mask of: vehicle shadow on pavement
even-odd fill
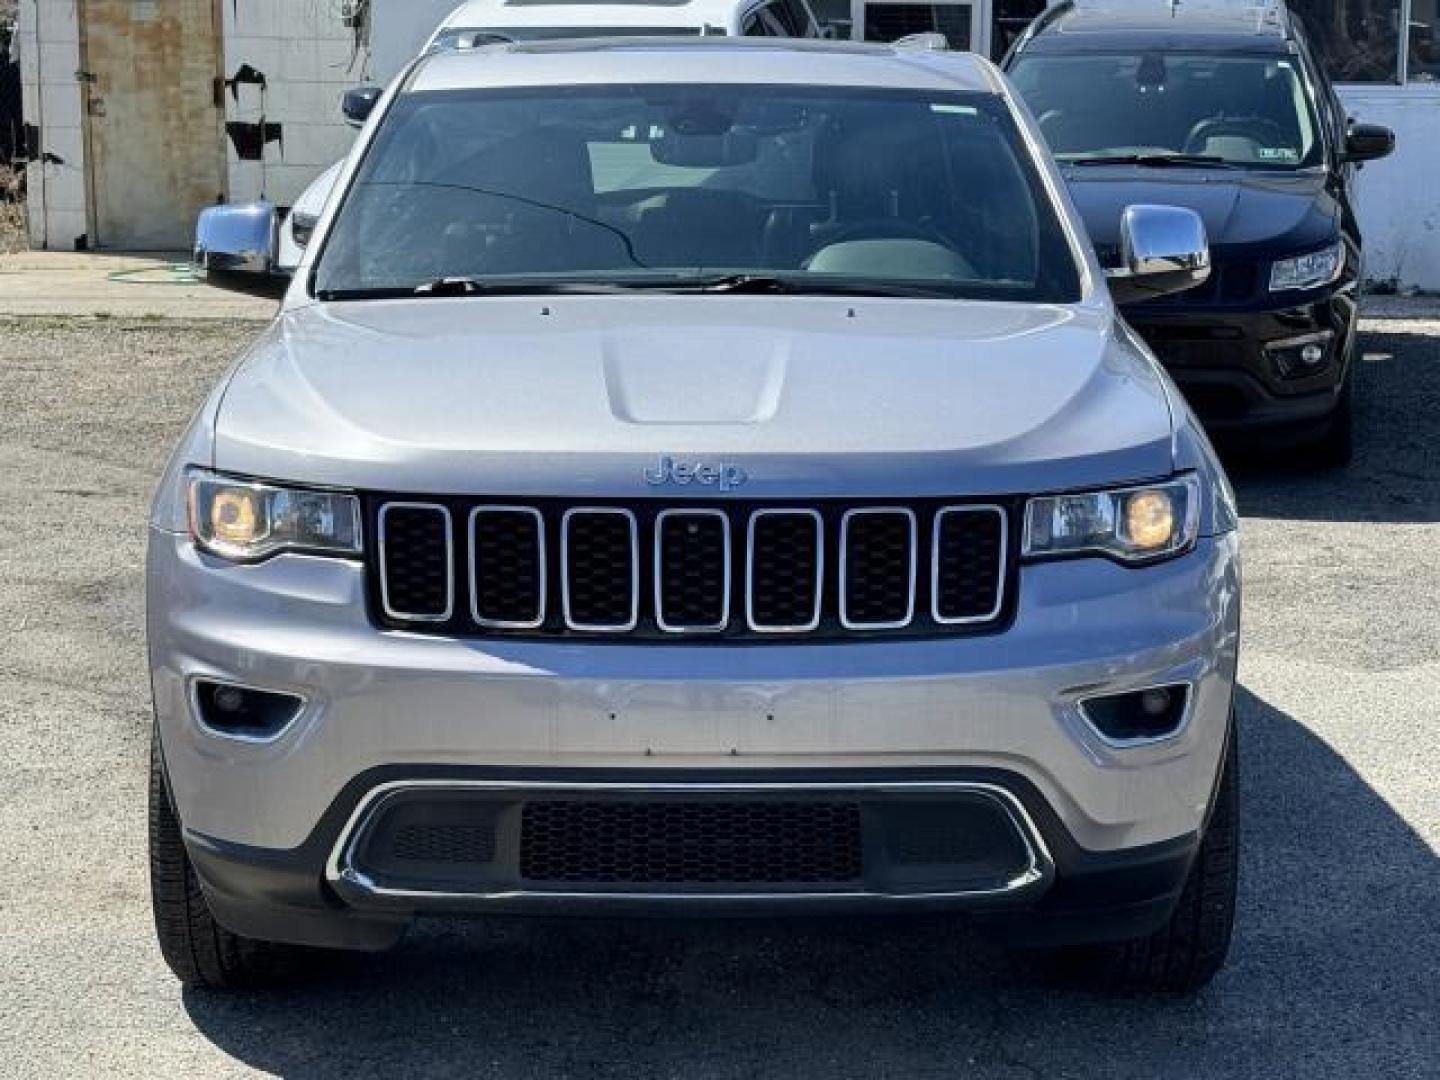
[[[1087,991],[1057,980],[941,918],[759,922],[439,922],[418,928],[391,954],[361,959],[279,993],[231,996],[187,990],[184,1004],[197,1028],[217,1046],[252,1067],[290,1077],[378,1075],[609,1076],[1110,1076],[1141,1077],[1420,1076],[1440,1057],[1440,995],[1435,994],[1435,950],[1440,938],[1440,858],[1338,754],[1294,719],[1242,689],[1238,699],[1245,820],[1241,913],[1230,965],[1207,991],[1192,999],[1126,997]]]
[[[1356,414],[1356,448],[1353,463],[1343,470],[1319,471],[1306,467],[1302,454],[1281,457],[1256,449],[1221,451],[1235,486],[1242,515],[1253,517],[1340,522],[1440,522],[1440,336],[1394,333],[1362,335],[1357,353]]]

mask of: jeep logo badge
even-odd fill
[[[737,488],[746,482],[747,474],[739,465],[724,462],[714,463],[699,462],[689,463],[675,460],[668,456],[661,456],[656,466],[644,468],[643,476],[648,485],[659,487],[669,483],[683,486],[693,483],[710,486],[718,486],[719,491],[728,492]]]

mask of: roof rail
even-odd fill
[[[1239,21],[1252,20],[1257,34],[1269,30],[1290,33],[1292,16],[1286,0],[1062,0],[1040,14],[1013,45],[1011,51],[1016,51],[1034,36],[1066,14],[1077,11],[1110,14],[1168,14],[1173,18],[1189,15],[1229,18]]]

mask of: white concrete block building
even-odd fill
[[[365,78],[367,61],[366,0],[20,0],[19,35],[25,118],[36,154],[26,170],[31,245],[48,248],[181,249],[188,247],[197,209],[220,199],[239,201],[266,196],[283,205],[292,201],[317,173],[348,151],[352,132],[341,122],[338,107],[343,90]]]

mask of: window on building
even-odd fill
[[[1440,0],[1410,0],[1409,31],[1407,65],[1408,78],[1413,81],[1440,81]]]
[[[1290,0],[1291,9],[1302,17],[1319,58],[1333,80],[1339,82],[1396,82],[1399,71],[1399,50],[1403,0]]]

